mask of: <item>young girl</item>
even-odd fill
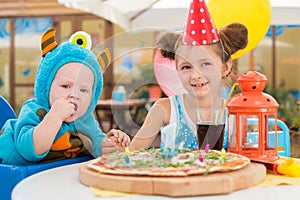
[[[50,29],[42,36],[42,54],[43,58],[38,69],[34,87],[35,95],[35,99],[28,100],[24,103],[17,119],[8,120],[5,124],[0,132],[0,163],[24,165],[58,160],[86,155],[100,156],[103,152],[107,153],[116,149],[120,142],[124,146],[129,145],[130,139],[126,134],[120,131],[112,130],[106,135],[99,129],[98,123],[94,117],[93,112],[102,91],[102,69],[108,64],[110,57],[108,49],[97,58],[90,49],[91,47],[91,38],[86,32],[78,32],[71,36],[70,41],[59,45],[55,42],[55,29]],[[106,145],[102,152],[102,144]],[[109,139],[114,136],[113,140]]]
[[[196,132],[195,108],[221,108],[225,105],[221,95],[221,90],[225,78],[231,70],[232,64],[231,55],[237,51],[246,47],[248,34],[246,27],[241,24],[235,23],[228,25],[217,32],[211,20],[204,1],[193,1],[190,8],[189,17],[183,35],[179,33],[166,33],[160,36],[156,44],[161,50],[162,55],[171,59],[175,59],[179,76],[184,87],[188,93],[172,96],[168,98],[163,98],[156,101],[149,111],[143,125],[134,138],[130,145],[132,150],[150,147],[160,130],[163,138],[166,138],[166,133],[172,133],[175,141],[175,148],[182,147],[192,149],[198,149],[198,142]],[[161,147],[165,144],[161,143]]]

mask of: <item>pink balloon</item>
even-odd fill
[[[157,82],[161,88],[164,93],[168,96],[170,96],[178,94],[186,93],[186,91],[183,86],[179,77],[176,67],[175,61],[167,58],[164,58],[161,54],[159,49],[158,48],[155,52],[154,59],[154,72]]]

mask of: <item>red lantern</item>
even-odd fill
[[[277,113],[279,105],[273,97],[267,94],[262,92],[266,85],[267,79],[264,75],[254,71],[251,71],[239,76],[237,81],[242,92],[232,97],[227,104],[228,112],[228,134],[229,140],[228,147],[228,151],[243,155],[253,160],[271,162],[279,159],[277,152]]]

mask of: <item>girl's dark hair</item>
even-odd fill
[[[216,52],[220,57],[224,63],[230,59],[232,54],[236,53],[237,51],[246,47],[248,42],[248,31],[246,27],[242,24],[238,23],[233,23],[224,27],[219,30],[219,34],[221,39],[221,41],[210,45],[215,45]],[[173,60],[175,59],[175,54],[176,50],[181,43],[182,38],[182,34],[177,32],[164,32],[159,35],[156,43],[156,47],[160,49],[163,56],[169,58]]]
[[[239,50],[243,49],[247,46],[248,42],[248,32],[247,28],[243,25],[239,23],[233,23],[224,27],[219,30],[219,34],[222,42],[223,42],[225,53],[226,51],[229,55],[226,57],[225,55],[225,62],[229,60],[230,56],[237,52]],[[222,48],[220,41],[216,44],[220,47],[218,49]],[[219,56],[222,56],[223,52],[220,52]]]

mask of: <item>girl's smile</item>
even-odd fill
[[[209,82],[205,82],[203,83],[191,84],[191,86],[197,88],[201,88],[209,84],[207,83]]]

